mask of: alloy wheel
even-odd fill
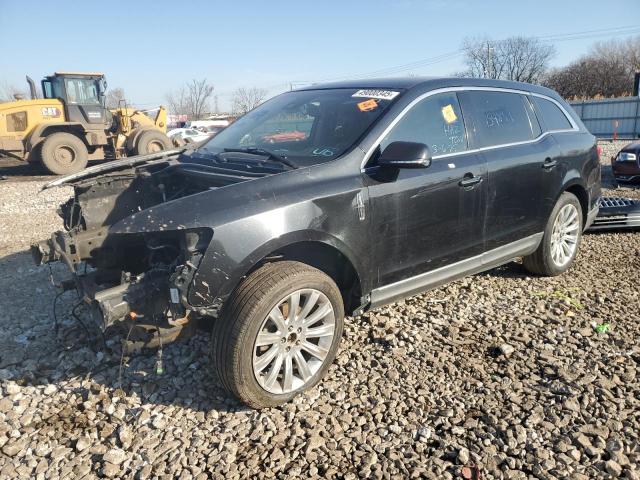
[[[286,296],[275,305],[262,323],[255,340],[253,350],[253,373],[260,386],[270,393],[279,394],[286,394],[299,389],[308,384],[325,362],[335,336],[335,314],[333,306],[325,294],[315,289],[300,289]]]
[[[554,263],[557,267],[564,267],[573,257],[577,248],[579,236],[579,231],[581,222],[579,213],[575,205],[571,204],[567,204],[561,208],[554,222],[551,237],[551,256]]]

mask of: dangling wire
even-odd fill
[[[57,340],[59,329],[59,323],[57,318],[57,314],[56,310],[57,302],[60,297],[64,292],[64,291],[57,293],[53,301],[53,311],[54,325],[54,329],[56,338]]]

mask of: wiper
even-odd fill
[[[275,160],[292,168],[296,170],[299,166],[289,160],[284,156],[280,155],[265,149],[257,147],[247,147],[245,148],[224,148],[224,152],[233,152],[253,154],[266,156],[271,159]]]

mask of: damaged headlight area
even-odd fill
[[[60,260],[65,262],[73,272],[74,282],[64,282],[67,288],[75,286],[86,304],[91,305],[103,330],[122,320],[144,318],[144,323],[157,323],[158,319],[166,320],[171,326],[179,326],[187,322],[190,312],[187,299],[189,286],[212,236],[212,231],[206,228],[200,229],[111,234],[106,227],[88,231],[55,232],[49,240],[32,246],[32,253],[37,264],[42,264]]]

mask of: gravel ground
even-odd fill
[[[31,241],[43,239],[60,226],[54,208],[70,194],[66,189],[38,194],[42,179],[12,177],[0,182],[0,419],[0,478],[75,478],[100,476],[130,478],[230,478],[263,477],[390,478],[403,477],[460,478],[462,465],[476,463],[485,478],[640,478],[640,375],[640,316],[639,309],[640,233],[593,234],[585,236],[577,262],[567,274],[557,278],[533,278],[514,263],[349,320],[337,360],[322,384],[283,407],[259,411],[250,411],[225,394],[209,373],[206,331],[164,348],[164,375],[156,374],[154,353],[125,358],[121,368],[117,337],[107,341],[112,352],[95,348],[69,313],[75,299],[72,293],[63,294],[58,303],[59,335],[53,335],[53,291],[48,282],[49,268],[33,266],[27,248]],[[620,189],[605,193],[640,198],[640,190]],[[596,333],[592,325],[609,322],[608,333]],[[63,279],[66,269],[56,264],[52,274]]]

